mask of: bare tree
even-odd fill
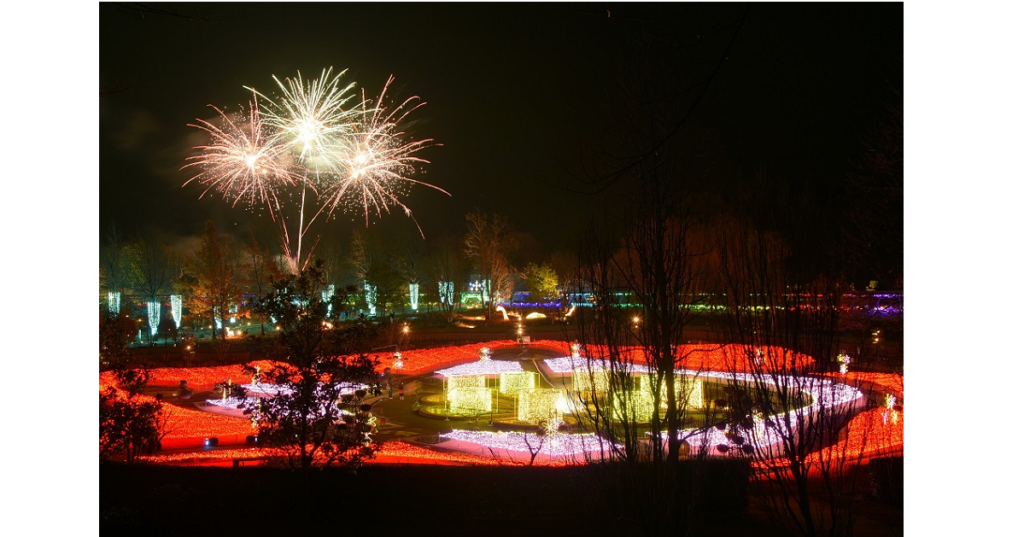
[[[484,283],[484,303],[488,320],[495,303],[501,300],[510,298],[513,289],[515,272],[509,261],[509,254],[517,245],[507,216],[476,211],[466,215],[468,229],[464,240],[466,257],[472,260]]]
[[[746,17],[746,9],[714,32],[722,46],[706,48],[701,41],[683,43],[651,31],[652,20],[635,26],[637,50],[619,72],[620,94],[611,108],[613,117],[585,193],[593,196],[603,211],[584,232],[571,296],[589,298],[590,306],[577,308],[573,321],[582,346],[584,389],[575,395],[582,422],[613,441],[612,458],[623,462],[614,476],[621,484],[623,499],[639,518],[646,533],[656,535],[685,532],[695,528],[697,498],[691,477],[683,477],[680,456],[686,456],[687,435],[707,428],[712,417],[706,407],[689,408],[686,396],[696,383],[676,371],[695,349],[683,346],[685,328],[698,316],[707,288],[712,245],[699,202],[695,201],[693,181],[700,155],[685,128],[728,55]],[[699,468],[705,451],[690,453],[686,468]],[[672,20],[659,21],[658,27],[676,29]]]
[[[127,297],[130,293],[133,282],[132,273],[133,269],[131,265],[133,257],[131,246],[117,227],[111,226],[100,249],[101,288],[112,293],[121,293],[121,296]],[[127,299],[121,305],[126,305]]]
[[[170,289],[178,272],[179,261],[172,255],[161,239],[153,235],[136,238],[129,248],[132,288],[140,297],[146,300],[155,301]]]
[[[825,275],[797,284],[799,269],[787,265],[790,250],[784,241],[774,234],[735,220],[721,226],[719,258],[728,318],[728,337],[742,346],[747,375],[735,375],[731,384],[732,393],[727,404],[733,414],[725,430],[728,441],[714,447],[724,453],[741,446],[738,455],[752,459],[762,487],[756,496],[770,516],[788,532],[807,536],[852,534],[854,520],[852,508],[856,478],[861,465],[864,446],[844,442],[844,427],[871,395],[857,397],[852,389],[820,375],[831,368],[831,360],[838,352],[838,324],[843,283],[841,277]]]
[[[458,240],[449,236],[443,236],[434,242],[431,249],[431,254],[428,262],[428,273],[431,278],[431,295],[436,287],[439,306],[448,324],[453,323],[455,314],[455,285],[463,281],[466,276],[464,257],[460,253]]]
[[[260,334],[265,335],[266,312],[259,306],[259,298],[269,292],[274,281],[280,278],[281,274],[268,250],[260,246],[253,236],[245,251],[248,273],[245,282],[247,292],[254,296],[251,306],[252,311],[257,315],[260,325]]]

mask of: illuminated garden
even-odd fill
[[[902,10],[884,5],[822,7],[827,16],[796,6],[729,4],[544,5],[510,4],[271,4],[102,5],[103,43],[101,227],[98,288],[100,516],[110,533],[254,531],[292,535],[314,530],[431,534],[489,533],[847,537],[884,531],[902,535],[904,430],[904,346],[902,80],[901,42],[875,27],[902,22]],[[864,41],[861,31],[879,40],[864,66],[848,45]],[[823,21],[830,25],[798,46],[779,40]]]
[[[580,356],[579,345],[547,340],[532,342],[530,351],[554,357],[524,363],[539,366],[537,371],[525,371],[519,360],[490,358],[493,351],[520,351],[518,342],[499,340],[482,344],[407,351],[401,354],[402,368],[396,368],[394,356],[377,367],[401,371],[400,377],[440,381],[441,390],[433,394],[428,388],[417,396],[417,413],[442,421],[458,420],[431,443],[385,441],[369,464],[391,463],[521,465],[530,462],[541,465],[585,464],[609,456],[620,447],[602,436],[577,431],[586,429],[585,415],[599,405],[607,405],[632,417],[650,415],[655,405],[646,368],[633,361],[627,371],[634,384],[626,401],[609,392],[609,376],[613,370],[607,362]],[[242,399],[232,394],[232,387],[242,389],[242,398],[275,397],[275,385],[260,383],[258,371],[274,366],[267,360],[242,365],[187,368],[161,368],[150,370],[146,388],[145,397],[159,403],[165,418],[160,440],[162,450],[141,458],[146,461],[164,464],[198,464],[231,465],[233,461],[262,457],[257,463],[264,464],[275,452],[257,447],[254,419],[242,414]],[[853,458],[900,454],[903,446],[902,376],[891,374],[835,373],[826,376],[785,379],[794,389],[808,395],[807,407],[790,410],[790,415],[816,408],[850,407],[852,416],[842,440],[810,455],[828,458],[839,452]],[[703,394],[719,392],[731,383],[754,383],[756,374],[744,365],[740,347],[705,345],[679,350],[691,356],[676,373],[679,384],[687,387],[682,397],[696,424],[715,405]],[[681,430],[691,453],[702,448],[721,457],[729,452],[715,448],[731,444],[726,432],[713,428]],[[755,420],[747,441],[764,447],[779,442],[770,421],[787,419],[779,415]],[[117,384],[110,371],[100,375],[101,393]],[[482,419],[506,428],[494,431],[468,426]],[[353,385],[344,394],[367,393],[367,385]],[[212,396],[195,402],[192,393]],[[206,450],[211,445],[231,448]]]

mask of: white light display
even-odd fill
[[[561,357],[559,358],[544,359],[544,363],[551,372],[558,374],[570,374],[577,370],[587,371],[588,369],[596,371],[609,369],[610,363],[606,360],[590,359],[583,357]],[[650,370],[647,366],[642,366],[638,364],[628,363],[623,364],[622,363],[615,365],[615,370],[626,372],[633,374],[640,373],[644,373]],[[676,373],[681,374],[685,370],[677,370]]]
[[[206,404],[232,410],[236,410],[239,406],[244,404],[248,400],[245,398],[239,398],[232,396],[227,396],[228,390],[223,390],[221,399],[205,399]]]
[[[848,371],[849,365],[852,361],[851,357],[847,354],[844,353],[837,356],[837,360],[840,364],[840,373],[845,375]]]
[[[500,374],[499,392],[504,395],[515,395],[522,391],[531,390],[536,387],[536,373],[525,371],[523,372],[505,372]]]
[[[292,393],[292,389],[287,386],[259,382],[255,384],[243,384],[239,386],[252,396],[259,397],[275,397],[282,394],[288,394]],[[362,383],[346,382],[341,384],[339,395],[343,395],[353,393],[358,389],[369,390],[369,385]]]
[[[542,438],[533,433],[476,431],[462,430],[453,430],[452,432],[439,435],[441,439],[470,445],[455,447],[465,451],[478,446],[477,451],[489,453],[499,450],[528,454],[532,451],[537,452],[539,446],[539,453],[550,457],[569,458],[576,457],[586,454],[597,456],[603,450],[608,453],[613,444],[593,434],[565,434],[549,435]]]
[[[491,350],[487,347],[482,347],[478,352],[481,361],[485,361],[490,359]]]
[[[147,313],[151,336],[155,336],[158,329],[160,317],[161,303],[159,302],[147,302]]]
[[[369,316],[376,316],[377,287],[370,284],[364,281],[364,285],[365,297],[369,310]]]
[[[694,409],[702,408],[704,403],[703,394],[703,381],[695,378],[688,379],[681,377],[676,377],[676,383],[677,397],[685,406],[685,408]]]
[[[394,355],[394,360],[393,367],[400,370],[404,367],[404,363],[402,359],[402,353],[396,351]]]
[[[450,401],[449,412],[453,414],[477,414],[490,412],[492,407],[492,391],[490,388],[478,387],[458,387],[460,388],[450,389],[448,393],[449,403]]]
[[[555,389],[538,388],[522,392],[520,395],[517,419],[522,422],[533,423],[538,423],[542,421],[560,420],[561,416],[560,409],[565,407],[563,391]]]
[[[113,314],[117,314],[120,312],[121,292],[108,292],[108,311]]]
[[[609,403],[612,410],[612,415],[616,420],[643,423],[649,422],[654,413],[654,402],[653,395],[650,389],[641,389],[624,392],[611,391]]]
[[[441,304],[454,305],[454,283],[450,281],[438,281],[439,296]]]
[[[742,433],[750,445],[763,447],[779,443],[783,439],[779,431],[789,430],[797,424],[808,419],[811,414],[840,406],[863,404],[864,396],[857,388],[843,384],[812,377],[773,377],[769,375],[718,373],[703,373],[707,376],[728,377],[738,382],[747,383],[760,382],[770,390],[801,391],[810,396],[811,401],[807,406],[765,418],[755,416],[754,426],[749,433]],[[725,435],[725,431],[720,431],[716,427],[702,430],[692,429],[680,431],[678,435],[680,439],[693,435],[687,442],[693,449],[703,445],[715,447],[720,444],[731,445],[731,441]],[[711,454],[717,454],[717,450],[711,449]]]
[[[472,292],[480,294],[482,303],[487,304],[490,302],[491,286],[490,280],[478,280],[469,282],[469,288]]]
[[[413,310],[418,310],[419,287],[419,283],[410,283],[409,287],[410,305]]]
[[[332,311],[333,305],[332,301],[335,294],[335,284],[328,284],[327,289],[321,292],[323,302],[327,304],[327,314],[330,315]]]
[[[451,377],[463,375],[481,375],[496,376],[506,372],[522,372],[522,368],[519,362],[499,360],[482,360],[480,361],[439,370],[434,373],[447,377]]]
[[[723,383],[760,384],[771,390],[801,391],[809,395],[811,400],[807,406],[765,419],[757,418],[748,442],[754,445],[771,445],[779,442],[781,438],[777,430],[786,430],[786,423],[796,423],[802,414],[805,418],[809,413],[826,410],[837,406],[863,404],[865,396],[855,387],[814,377],[778,376],[711,371],[682,370],[675,370],[675,375],[686,377],[686,384],[682,384],[684,391],[688,391],[687,406],[700,407],[703,403],[703,389],[701,383],[709,379],[713,379]],[[571,357],[563,357],[544,360],[545,366],[556,374],[573,374],[574,384],[578,378],[590,378],[585,368],[589,365],[594,373],[607,370],[609,362],[599,360],[589,360]],[[701,444],[712,446],[722,444],[731,445],[731,441],[725,437],[725,432],[712,428],[703,430],[689,429],[679,432],[680,440],[692,436],[687,442],[695,449]],[[649,389],[643,390],[641,382],[641,390],[634,391],[625,397],[625,407],[628,413],[635,411],[638,418],[653,415],[653,400]],[[622,369],[635,375],[650,372],[649,367],[626,363]],[[618,416],[621,406],[613,393],[612,403],[616,405],[612,413]],[[898,416],[896,412],[885,418],[897,420]],[[579,380],[584,384],[588,380]]]
[[[182,295],[171,295],[170,299],[171,307],[172,317],[175,323],[176,328],[180,328],[180,323],[182,316]]]

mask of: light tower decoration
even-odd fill
[[[450,305],[454,305],[454,282],[448,281],[439,281],[438,284],[440,301],[442,305],[446,304]]]
[[[479,351],[480,360],[482,361],[486,361],[490,359],[491,350],[487,347],[482,347]]]
[[[117,314],[120,312],[121,292],[108,292],[108,311],[113,314]]]
[[[376,316],[376,309],[377,287],[370,284],[364,280],[364,285],[365,297],[368,307],[370,316]]]
[[[393,365],[394,369],[399,370],[403,368],[404,364],[402,359],[402,355],[400,351],[396,351],[394,354],[394,363]]]
[[[419,284],[417,283],[409,283],[409,292],[411,308],[414,310],[418,310]]]
[[[845,353],[841,353],[836,359],[840,365],[840,374],[846,375],[849,369],[849,365],[852,361],[851,357]]]
[[[157,332],[160,318],[161,303],[157,301],[153,301],[151,302],[147,302],[147,313],[151,336],[155,336]]]
[[[576,359],[580,358],[580,345],[577,341],[570,344],[571,356],[573,359],[573,363],[575,364]]]
[[[176,328],[180,328],[180,324],[182,316],[182,295],[171,295],[171,306],[172,316],[175,323]]]
[[[882,414],[883,424],[889,424],[890,422],[894,425],[898,423],[899,417],[896,407],[896,398],[892,393],[887,393],[884,399],[884,407],[885,409]]]
[[[335,284],[329,284],[325,290],[321,293],[323,302],[325,302],[327,306],[327,315],[330,316],[332,311],[332,302],[335,295]]]

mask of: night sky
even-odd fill
[[[271,75],[315,77],[326,67],[349,70],[346,78],[375,95],[391,73],[397,78],[389,94],[398,97],[419,96],[428,104],[417,111],[410,133],[442,143],[421,153],[432,162],[418,178],[446,189],[452,196],[417,186],[405,200],[428,237],[464,234],[465,214],[475,209],[508,214],[516,228],[534,237],[539,254],[571,249],[574,227],[551,222],[575,222],[603,202],[588,194],[587,181],[603,171],[594,167],[623,107],[618,85],[631,76],[642,39],[685,52],[687,80],[710,81],[698,87],[699,102],[678,136],[701,154],[687,177],[696,189],[724,196],[757,172],[833,204],[839,180],[858,150],[861,137],[884,119],[885,106],[902,106],[903,12],[902,4],[438,4],[147,4],[100,4],[100,230],[114,224],[126,232],[153,227],[175,236],[198,234],[207,218],[243,236],[252,224],[267,221],[210,194],[199,201],[200,185],[181,186],[193,174],[180,168],[204,136],[187,123],[213,117],[207,103],[237,112],[251,96],[242,86],[274,91]],[[418,236],[414,223],[398,210],[377,223],[388,237]],[[344,215],[320,227],[343,235],[364,224],[359,215]]]

